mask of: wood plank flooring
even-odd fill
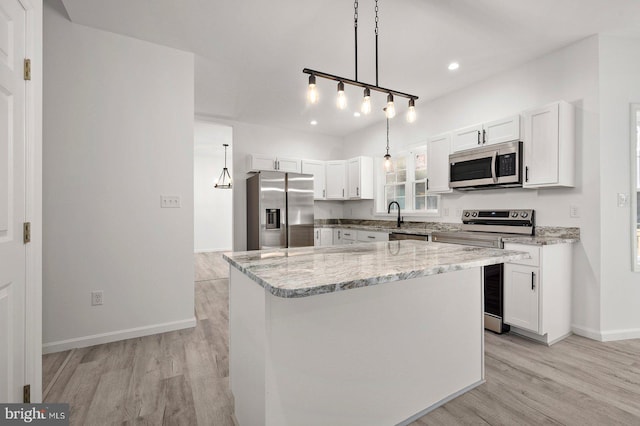
[[[196,254],[195,304],[197,325],[194,329],[177,331],[43,356],[43,385],[45,389],[55,380],[46,396],[45,402],[67,402],[71,404],[71,425],[134,424],[159,425],[233,425],[231,397],[228,384],[228,268],[219,253]],[[513,335],[497,335],[485,332],[486,383],[415,421],[412,425],[640,425],[640,339],[602,343],[573,335],[549,348]]]

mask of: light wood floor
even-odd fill
[[[132,424],[165,425],[232,425],[232,406],[228,383],[228,293],[227,268],[218,254],[196,254],[196,309],[197,325],[194,329],[161,334],[43,356],[43,388],[48,391],[45,401],[71,403],[71,425]],[[533,425],[552,424],[575,425],[640,425],[640,340],[601,343],[573,335],[549,348],[512,335],[497,335],[485,332],[486,383],[437,409],[418,420],[412,425]]]

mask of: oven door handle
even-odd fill
[[[494,152],[492,156],[491,169],[492,174],[493,182],[496,183],[498,182],[497,171],[496,172],[497,160],[498,151],[494,151]]]

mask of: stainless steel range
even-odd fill
[[[533,235],[535,227],[535,210],[464,210],[462,214],[462,222],[461,231],[435,232],[431,237],[433,242],[460,244],[483,247],[504,248],[503,238],[518,235]],[[509,331],[509,326],[503,323],[503,264],[484,266],[485,315],[484,320],[485,328],[498,333]]]

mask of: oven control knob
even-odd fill
[[[515,211],[511,213],[511,217],[514,218],[518,217],[518,212]]]
[[[465,217],[469,217],[470,215],[470,213],[469,212],[465,212],[464,215]]]
[[[472,215],[473,217],[477,217],[478,215],[478,213],[477,212],[473,212]]]
[[[521,212],[521,217],[524,218],[528,217],[528,213],[526,212]]]

